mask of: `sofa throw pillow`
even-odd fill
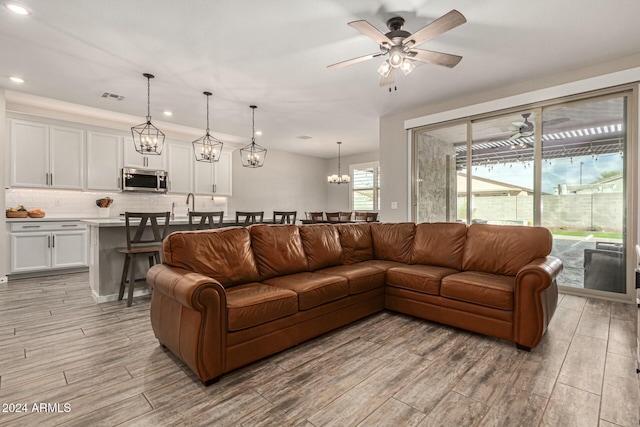
[[[371,235],[370,224],[366,223],[341,224],[335,226],[338,231],[343,252],[343,264],[353,264],[373,259],[373,248]]]
[[[467,226],[461,223],[421,223],[416,225],[414,241],[412,247],[411,264],[419,264],[439,266],[461,270],[464,245],[466,240]]]
[[[298,227],[294,225],[267,225],[261,224],[248,227],[251,235],[251,243],[260,274],[261,280],[284,275],[308,271],[308,265]]]
[[[411,252],[415,231],[415,223],[373,223],[371,226],[371,234],[373,242],[374,254],[375,259],[392,261],[404,263],[409,263],[411,258]]]

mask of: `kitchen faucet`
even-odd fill
[[[195,211],[194,205],[195,201],[195,197],[193,193],[188,193],[186,201],[187,206],[189,203],[190,198],[191,200],[191,207],[190,211],[188,206],[187,210],[188,214],[190,212]]]

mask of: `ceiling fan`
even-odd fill
[[[388,59],[379,67],[378,72],[382,77],[380,81],[380,86],[389,85],[395,81],[396,71],[399,67],[405,76],[415,69],[414,61],[426,62],[451,68],[458,64],[462,58],[461,56],[428,50],[416,49],[415,47],[466,22],[466,18],[458,10],[453,10],[428,24],[412,34],[402,29],[405,20],[401,17],[394,17],[387,20],[388,33],[384,34],[366,20],[353,21],[347,24],[379,44],[381,51],[330,65],[326,68],[337,69],[388,54]]]
[[[512,141],[521,138],[532,136],[534,132],[534,124],[528,120],[531,114],[532,113],[523,113],[522,116],[524,120],[521,122],[513,122],[512,125],[517,128],[516,132],[510,136],[509,141]]]

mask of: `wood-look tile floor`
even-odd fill
[[[514,344],[390,312],[380,313],[224,376],[220,382],[205,389],[184,365],[158,346],[149,324],[149,298],[138,298],[129,309],[124,301],[97,305],[91,300],[86,273],[15,281],[0,286],[0,407],[0,426],[108,425],[147,426],[181,425],[228,426],[539,426],[638,426],[639,394],[636,360],[637,307],[571,296],[562,296],[549,330],[539,346],[529,353],[516,350]],[[25,405],[27,412],[16,412],[14,404]]]

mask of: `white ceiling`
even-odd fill
[[[214,93],[211,102],[211,129],[249,141],[251,134],[251,104],[257,104],[256,128],[264,132],[256,141],[267,148],[328,158],[336,156],[336,141],[342,140],[342,155],[378,150],[379,117],[418,106],[573,69],[640,52],[639,0],[482,0],[383,0],[228,0],[21,0],[33,13],[25,18],[0,7],[0,86],[12,90],[141,117],[140,123],[146,114],[146,83],[142,72],[156,74],[151,86],[151,112],[153,119],[201,129],[205,128],[205,89]],[[347,26],[349,21],[365,19],[384,32],[386,19],[397,14],[406,19],[405,29],[413,32],[455,7],[469,22],[419,47],[464,56],[462,62],[453,69],[426,64],[419,65],[411,75],[397,77],[395,92],[378,86],[377,68],[382,61],[381,57],[338,70],[327,70],[326,65],[377,51],[376,43]],[[123,102],[100,97],[104,91],[126,96]],[[21,76],[26,82],[20,86],[12,83],[8,76]],[[161,114],[164,109],[174,112],[170,119]],[[307,134],[311,139],[296,138]]]

